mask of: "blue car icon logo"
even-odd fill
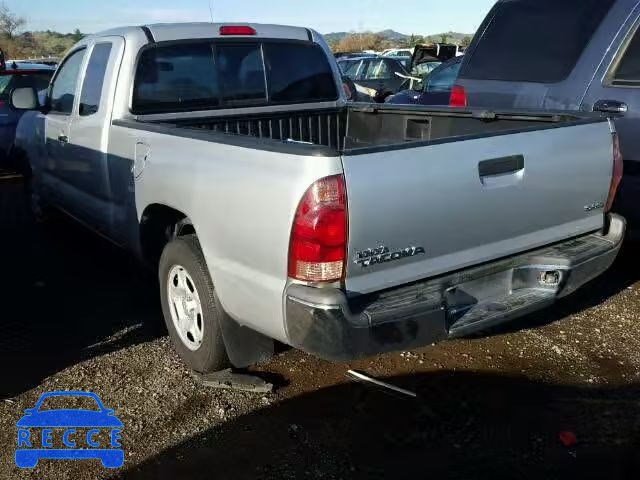
[[[123,424],[114,414],[114,410],[106,409],[96,394],[88,392],[51,392],[42,395],[33,409],[25,409],[25,415],[16,424],[18,431],[18,447],[15,452],[15,464],[21,468],[35,468],[40,459],[100,459],[105,468],[121,468],[124,463],[124,454],[120,441]],[[68,409],[42,410],[41,406],[46,399],[52,397],[83,397],[95,400],[98,410]]]

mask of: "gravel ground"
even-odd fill
[[[640,288],[636,257],[629,247],[610,272],[558,306],[477,338],[450,342],[410,352],[400,352],[348,364],[330,364],[293,350],[284,350],[271,361],[254,369],[278,385],[275,393],[266,395],[209,389],[197,384],[176,356],[164,334],[154,286],[127,255],[67,220],[59,220],[44,228],[34,226],[27,215],[20,183],[0,180],[0,246],[3,256],[1,333],[0,436],[0,479],[29,478],[134,478],[380,478],[437,475],[441,478],[640,478],[640,460],[636,454],[640,441]],[[116,471],[104,469],[98,461],[41,461],[33,471],[15,468],[16,420],[45,392],[57,390],[92,390],[123,421],[124,468]],[[416,399],[388,393],[344,378],[350,367],[418,393]],[[562,431],[574,432],[579,443],[567,448],[558,438]]]

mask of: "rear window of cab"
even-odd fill
[[[132,102],[132,113],[139,114],[163,113],[249,106],[334,101],[338,99],[338,93],[332,70],[325,53],[318,45],[304,42],[208,42],[159,44],[142,51],[137,65]]]

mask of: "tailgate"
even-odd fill
[[[412,148],[392,146],[376,150],[346,152],[343,158],[349,210],[349,260],[347,270],[346,287],[350,292],[367,293],[438,275],[556,242],[603,228],[603,207],[606,202],[612,174],[612,141],[608,122],[557,126],[531,131],[457,140]]]

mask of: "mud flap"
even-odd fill
[[[216,307],[222,313],[220,316],[220,325],[228,357],[232,365],[236,368],[245,368],[268,360],[274,356],[274,340],[259,333],[247,327],[244,327],[239,324],[229,315],[224,310],[216,295],[215,297]]]

